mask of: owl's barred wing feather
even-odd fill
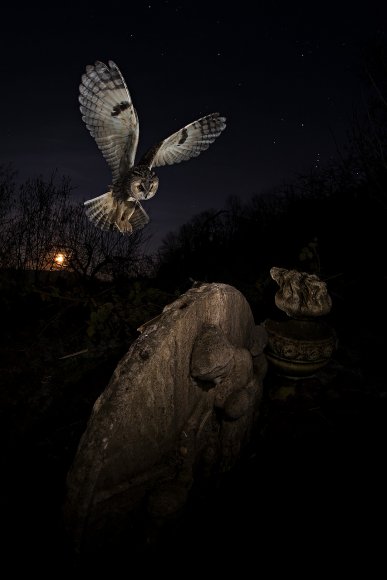
[[[88,217],[93,224],[106,231],[119,231],[126,234],[132,234],[133,232],[142,228],[150,221],[149,217],[141,205],[139,201],[123,201],[119,199],[109,190],[107,193],[85,202],[85,210]]]
[[[187,125],[161,142],[146,153],[140,163],[151,168],[180,162],[198,156],[204,150],[208,148],[226,127],[226,119],[217,113],[213,113],[197,120]]]
[[[79,88],[82,117],[112,171],[113,183],[133,165],[139,137],[139,126],[137,114],[132,103],[130,95],[120,71],[115,63],[109,60],[109,66],[98,61],[93,65],[87,66],[86,72],[82,77],[82,82]]]

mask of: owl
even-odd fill
[[[169,164],[177,163],[197,156],[211,144],[225,128],[225,118],[216,113],[209,114],[189,124],[160,142],[149,150],[137,164],[135,159],[139,136],[139,126],[138,117],[123,77],[117,65],[111,61],[107,65],[98,61],[93,65],[87,66],[79,88],[80,92],[79,98],[82,118],[106,160],[112,172],[112,184],[107,192],[84,203],[86,214],[94,224],[104,230],[115,230],[127,235],[144,227],[149,221],[149,217],[140,202],[152,198],[157,192],[159,181],[153,168]]]

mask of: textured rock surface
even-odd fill
[[[263,350],[266,343],[266,331],[261,327],[256,327],[248,304],[242,294],[231,286],[220,284],[205,284],[190,290],[173,303],[167,306],[160,316],[141,327],[142,333],[119,363],[107,388],[95,404],[86,430],[81,440],[68,480],[68,493],[65,511],[67,522],[79,547],[86,537],[88,541],[111,525],[119,527],[140,504],[147,506],[148,513],[160,518],[177,511],[184,503],[195,479],[230,468],[237,458],[241,446],[247,439],[256,414],[262,391],[262,381],[267,365]]]

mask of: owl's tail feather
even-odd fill
[[[95,198],[88,200],[84,202],[86,214],[92,223],[103,230],[107,231],[116,230],[126,234],[132,233],[133,229],[129,220],[134,211],[134,204],[117,200],[113,195],[112,190]]]

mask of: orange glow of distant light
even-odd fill
[[[62,266],[65,260],[65,255],[61,253],[59,253],[55,256],[54,260],[55,262],[58,266]]]

